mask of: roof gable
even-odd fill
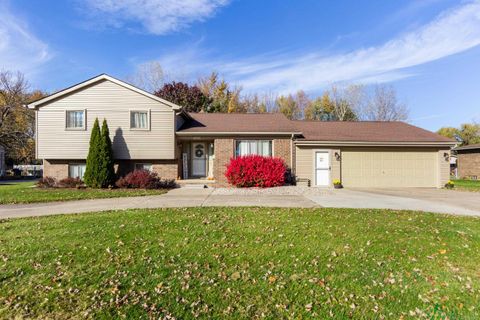
[[[36,109],[42,107],[50,102],[63,97],[74,93],[82,89],[100,82],[103,81],[109,81],[114,83],[118,85],[154,100],[167,105],[174,110],[180,110],[182,107],[175,104],[164,99],[158,97],[146,91],[120,80],[105,74],[100,75],[77,84],[52,94],[48,96],[35,101],[28,104],[27,107],[31,109]]]

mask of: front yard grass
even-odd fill
[[[455,182],[455,189],[463,190],[468,191],[473,191],[480,192],[480,180],[473,180],[461,179],[453,180],[454,184]]]
[[[36,188],[34,182],[22,182],[16,183],[5,181],[0,181],[0,204],[8,204],[31,203],[43,202],[62,201],[88,199],[107,198],[126,197],[152,195],[162,194],[166,192],[166,190],[154,190],[132,189],[115,189],[111,190],[107,189],[62,189],[58,188],[52,189],[44,189]]]
[[[480,319],[480,219],[405,211],[342,209],[199,208],[181,209],[129,210],[125,211],[6,220],[0,222],[0,318],[174,318],[280,318],[429,319]]]

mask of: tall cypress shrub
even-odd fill
[[[101,186],[98,181],[99,171],[101,139],[101,135],[98,118],[97,118],[94,123],[91,133],[89,148],[86,164],[86,169],[84,175],[84,181],[87,186],[93,188],[100,188]]]
[[[101,135],[100,160],[99,181],[102,188],[105,188],[114,185],[115,181],[114,160],[113,155],[112,142],[110,138],[109,130],[108,125],[106,119],[104,119],[102,125]]]

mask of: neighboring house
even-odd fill
[[[82,176],[85,170],[85,161],[89,146],[90,131],[95,118],[107,119],[111,132],[118,173],[122,175],[136,168],[143,168],[155,171],[162,177],[183,179],[208,178],[220,185],[226,185],[224,173],[230,158],[240,155],[257,154],[282,158],[296,177],[315,186],[331,186],[334,179],[340,179],[346,187],[442,187],[449,178],[449,161],[450,149],[456,142],[403,122],[342,122],[292,121],[280,114],[255,114],[185,113],[181,107],[107,75],[101,75],[29,104],[29,108],[36,109],[36,155],[44,164],[44,175],[58,178]]]
[[[4,175],[5,175],[6,168],[5,163],[5,150],[4,146],[0,144],[0,177]]]
[[[475,144],[453,148],[457,155],[457,176],[460,178],[480,179],[480,144]]]

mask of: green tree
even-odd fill
[[[436,132],[440,135],[451,139],[455,139],[458,140],[459,138],[459,129],[452,127],[442,127]]]
[[[305,109],[305,119],[308,120],[333,121],[336,120],[334,112],[335,107],[333,103],[330,98],[328,93],[324,93],[322,96],[317,98],[309,103]]]
[[[104,119],[102,125],[101,135],[100,154],[100,161],[99,176],[98,180],[102,188],[105,188],[114,185],[116,178],[114,168],[114,159],[113,155],[112,142],[110,138],[109,130],[108,125],[106,119]]]
[[[448,127],[442,127],[436,132],[441,135],[452,139],[456,139],[457,141],[461,142],[461,145],[465,145],[474,144],[480,143],[480,124],[472,123],[465,123],[460,126],[460,128]]]
[[[84,175],[84,181],[86,185],[92,188],[99,188],[103,186],[99,180],[99,174],[101,166],[101,161],[100,156],[102,140],[101,135],[98,118],[96,118],[91,132],[90,142],[89,146],[89,150],[86,163],[86,169]]]
[[[292,95],[285,96],[281,95],[276,100],[276,104],[279,112],[283,114],[289,119],[294,120],[294,119],[298,119],[300,112],[298,105],[296,101]]]

